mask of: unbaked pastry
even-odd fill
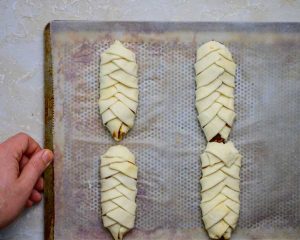
[[[135,200],[137,192],[137,173],[138,169],[135,163],[135,157],[126,147],[119,145],[109,148],[105,154],[101,156],[101,165],[100,169],[101,181],[101,200],[102,218],[104,227],[108,228],[115,240],[122,240],[125,234],[134,227],[136,208]]]
[[[201,190],[201,202],[202,218],[206,229],[211,239],[230,239],[232,231],[236,226],[238,219],[240,206],[239,195],[240,190],[239,186],[240,178],[241,156],[231,141],[226,143],[235,118],[234,105],[234,98],[235,76],[236,66],[228,49],[221,43],[214,41],[210,41],[201,46],[197,51],[197,61],[195,65],[197,90],[196,91],[196,106],[198,113],[198,119],[207,139],[208,143],[204,152],[201,156],[202,167]]]
[[[234,81],[235,77],[236,65],[233,61],[232,56],[228,49],[221,43],[215,41],[211,41],[202,45],[197,51],[197,60],[195,64],[197,90],[196,91],[196,106],[198,113],[198,119],[208,141],[213,140],[217,135],[226,141],[229,135],[235,117],[234,106],[234,89],[235,85]]]
[[[202,168],[202,177],[200,181],[202,187],[201,194],[201,202],[202,218],[206,229],[211,239],[219,239],[222,237],[226,239],[230,239],[231,233],[236,226],[238,220],[240,207],[239,195],[240,191],[239,183],[240,179],[241,156],[238,152],[231,141],[224,143],[210,142],[201,156]]]
[[[116,141],[120,141],[129,130],[133,126],[138,104],[138,82],[137,73],[138,67],[136,61],[135,54],[130,50],[124,47],[120,41],[115,41],[106,51],[101,54],[100,77],[100,97],[99,101],[100,113],[102,117],[103,123],[109,130]]]

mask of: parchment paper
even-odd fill
[[[300,123],[300,65],[300,24],[257,24],[153,23],[112,23],[68,22],[59,21],[51,24],[52,31],[55,115],[54,132],[55,158],[55,239],[111,239],[110,234],[103,228],[100,216],[99,156],[115,143],[101,121],[98,108],[99,88],[99,69],[100,53],[109,47],[114,40],[118,39],[135,52],[139,69],[139,83],[140,95],[138,112],[134,127],[121,143],[126,146],[135,154],[139,166],[136,227],[125,239],[207,239],[201,220],[199,187],[200,171],[200,153],[207,145],[197,120],[195,106],[195,76],[193,67],[197,47],[209,40],[213,39],[224,43],[230,50],[238,66],[236,82],[235,103],[237,117],[230,138],[243,156],[241,175],[241,209],[239,223],[232,239],[298,239],[300,220],[300,172],[299,145]]]

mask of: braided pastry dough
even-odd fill
[[[239,179],[241,163],[241,156],[234,146],[232,142],[226,142],[230,133],[233,122],[235,118],[234,105],[234,98],[235,76],[236,66],[228,49],[220,43],[215,41],[210,41],[201,46],[197,51],[197,61],[195,65],[197,90],[196,91],[196,107],[199,114],[198,119],[207,139],[208,143],[204,152],[201,156],[202,168],[202,177],[200,181],[202,189],[201,192],[201,202],[202,218],[206,229],[211,239],[230,239],[231,233],[236,226],[238,219],[240,206],[239,195],[240,190],[239,185]]]
[[[239,198],[240,192],[240,178],[241,156],[234,146],[232,142],[222,143],[212,142],[207,144],[207,146],[204,152],[201,156],[202,168],[202,177],[200,181],[202,187],[201,194],[202,199],[201,203],[202,217],[205,227],[211,239],[218,239],[222,237],[229,239],[232,231],[236,226],[238,219],[240,208],[240,202]]]
[[[235,117],[234,106],[234,89],[235,85],[234,81],[235,77],[236,65],[233,61],[231,54],[225,46],[218,42],[214,41],[210,41],[201,46],[197,51],[197,61],[195,65],[197,90],[196,91],[196,107],[199,114],[198,119],[208,141],[210,141],[217,136],[220,137],[226,141],[229,135]]]
[[[137,72],[138,68],[135,57],[135,54],[131,51],[123,46],[121,42],[116,41],[106,51],[101,54],[100,77],[100,97],[99,101],[100,113],[102,116],[103,123],[109,130],[116,141],[120,141],[133,125],[138,104],[138,85]]]
[[[101,200],[102,218],[104,227],[108,228],[115,240],[122,240],[125,234],[134,227],[136,207],[135,199],[137,192],[137,173],[138,169],[135,163],[135,157],[126,147],[119,145],[108,148],[110,149],[101,157],[101,165],[100,169],[101,179]]]
[[[202,217],[205,227],[211,239],[219,239],[222,237],[226,239],[230,239],[231,233],[236,226],[238,219],[240,206],[239,195],[240,190],[239,185],[239,179],[241,163],[241,156],[238,152],[231,141],[224,143],[210,142],[201,156],[202,168],[202,177],[200,181],[202,187],[201,194],[202,199],[201,203]]]

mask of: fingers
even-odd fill
[[[25,206],[28,208],[33,206],[33,205],[38,203],[42,200],[42,196],[41,193],[37,192],[39,191],[33,190],[30,196],[30,197],[27,201]]]
[[[44,182],[43,177],[40,177],[37,181],[34,187],[34,189],[35,189],[40,192],[42,192],[44,188]],[[22,172],[22,171],[26,165],[29,161],[29,158],[24,155],[21,160],[19,164],[20,168],[20,172]]]
[[[24,133],[18,133],[18,134],[8,139],[4,142],[2,144],[7,151],[7,160],[11,160],[11,158],[16,159],[19,161],[21,160],[24,154],[30,157],[34,154],[41,150],[41,148],[37,142],[32,138],[28,135]]]
[[[34,189],[40,192],[42,192],[44,188],[44,181],[42,177],[40,177],[36,183]]]
[[[41,192],[43,191],[43,179],[44,178],[40,177],[36,184],[34,189],[33,189],[29,198],[27,201],[25,206],[28,208],[33,206],[33,205],[38,203],[42,200],[42,196]]]
[[[42,194],[38,192],[38,191],[34,189],[31,194],[29,200],[30,200],[34,203],[36,203],[40,202],[42,198]]]
[[[29,161],[29,158],[25,155],[24,154],[21,160],[20,159],[19,165],[20,173],[22,171],[25,166]]]
[[[29,195],[36,184],[41,185],[41,183],[37,183],[40,177],[44,171],[46,169],[53,159],[53,153],[49,150],[47,148],[36,153],[32,156],[28,162],[24,167],[19,178],[20,183],[20,187],[27,190],[28,196],[29,198]]]
[[[32,207],[33,206],[33,202],[31,200],[27,200],[25,207],[28,208]]]

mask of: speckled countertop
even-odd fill
[[[298,22],[300,18],[300,1],[292,0],[231,0],[227,1],[171,0],[144,1],[128,0],[85,0],[0,0],[0,7],[0,137],[0,141],[20,131],[28,132],[42,144],[44,127],[43,122],[43,29],[48,22],[56,19],[113,21],[111,20],[158,21],[268,21],[287,22],[291,21]],[[43,239],[43,207],[41,203],[40,205],[28,210],[10,226],[0,232],[0,239],[7,239],[38,240]]]

